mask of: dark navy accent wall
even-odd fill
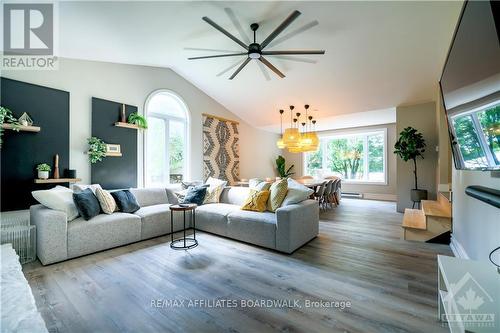
[[[35,125],[41,127],[41,131],[36,133],[30,132],[15,132],[11,130],[4,130],[2,147],[0,151],[1,167],[1,211],[27,209],[32,204],[36,203],[31,194],[32,190],[50,188],[56,186],[34,184],[36,173],[35,166],[40,163],[48,163],[53,168],[54,154],[59,154],[59,170],[62,178],[65,170],[69,168],[69,148],[70,144],[69,121],[70,117],[69,104],[69,92],[9,79],[1,77],[1,89],[0,104],[12,110],[16,118],[20,117],[23,112],[27,112],[33,120]],[[51,179],[53,175],[51,171],[50,175]]]
[[[105,157],[102,161],[91,165],[91,180],[93,184],[99,183],[104,189],[120,189],[124,188],[137,187],[137,171],[138,151],[137,146],[138,130],[113,126],[120,118],[122,103],[92,97],[92,135],[102,139],[105,143],[112,144],[120,144],[121,147],[122,157]],[[137,112],[137,106],[126,105],[126,116],[133,112]]]

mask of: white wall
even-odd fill
[[[453,203],[453,221],[452,246],[456,246],[458,241],[458,247],[462,248],[470,259],[488,262],[488,254],[494,248],[500,246],[500,209],[473,198],[465,194],[465,188],[470,185],[479,185],[500,190],[500,178],[495,178],[491,176],[490,172],[472,171],[460,171],[453,169],[452,175]]]
[[[202,179],[203,171],[202,112],[240,121],[240,174],[241,178],[262,177],[270,177],[275,175],[273,161],[280,152],[275,145],[278,135],[257,129],[244,122],[220,104],[170,69],[154,67],[99,62],[59,58],[59,69],[55,71],[3,71],[2,76],[9,78],[62,90],[70,92],[70,168],[76,169],[79,177],[86,183],[90,182],[90,165],[84,152],[88,148],[86,140],[91,134],[91,98],[96,97],[137,106],[140,113],[143,113],[144,104],[148,95],[156,89],[168,89],[177,93],[186,103],[190,111],[191,120],[190,174],[190,179]],[[139,147],[139,167],[138,184],[142,184],[142,148],[143,134],[138,133]]]

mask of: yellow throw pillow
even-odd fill
[[[247,198],[243,204],[241,208],[243,210],[255,211],[260,212],[264,212],[266,209],[266,203],[269,197],[270,193],[269,191],[264,191],[250,190],[249,196]]]
[[[270,196],[267,205],[267,210],[274,212],[280,207],[282,203],[285,198],[288,191],[288,182],[286,178],[280,180],[273,183],[270,188]]]
[[[117,210],[117,205],[114,198],[113,197],[109,192],[100,188],[96,188],[96,196],[98,200],[102,210],[105,214],[111,214],[115,211]]]

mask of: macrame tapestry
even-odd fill
[[[204,181],[211,177],[229,181],[228,185],[233,184],[239,180],[239,142],[238,123],[208,115],[203,115],[203,139],[204,147],[203,151],[204,173]]]

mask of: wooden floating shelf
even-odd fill
[[[35,132],[40,132],[41,128],[37,126],[26,126],[20,125],[16,128],[20,130],[18,131]],[[14,125],[6,123],[2,124],[2,126],[3,129],[15,130],[16,127]]]
[[[138,130],[143,129],[137,125],[124,122],[115,122],[114,126],[119,127],[125,128],[134,129]]]
[[[106,157],[122,157],[122,153],[106,153]]]
[[[82,180],[79,178],[59,178],[57,179],[51,178],[47,179],[36,179],[33,181],[37,184],[43,184],[62,183],[74,183],[79,182]]]

